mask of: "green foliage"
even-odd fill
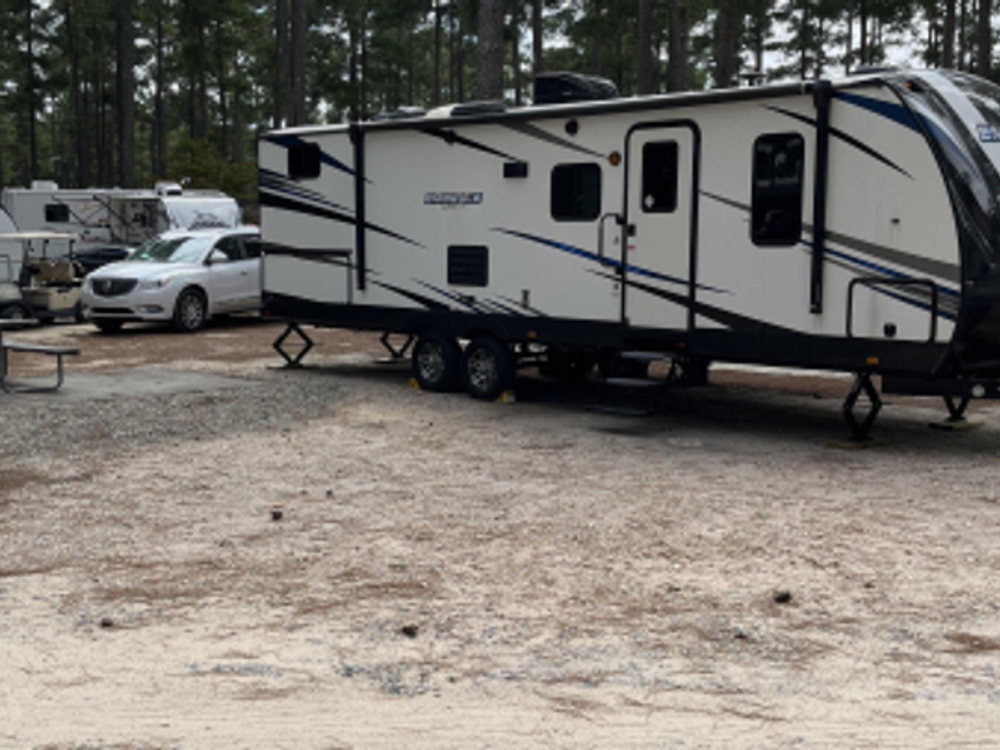
[[[235,198],[242,205],[247,206],[256,203],[257,177],[256,165],[252,162],[234,163],[221,156],[215,144],[207,140],[197,140],[185,138],[172,150],[168,157],[166,177],[189,189],[219,189]]]
[[[283,116],[276,111],[276,0],[133,0],[135,45],[136,169],[140,186],[165,177],[189,177],[191,184],[224,189],[248,203],[254,200],[253,152],[256,137]],[[9,185],[47,177],[67,186],[112,184],[118,172],[118,97],[116,75],[116,0],[0,0],[5,33],[0,38],[0,182]],[[474,97],[477,0],[308,0],[306,107],[312,121],[340,122],[352,115],[366,117],[406,105],[426,106]],[[878,64],[895,50],[911,49],[932,66],[941,62],[945,0],[741,0],[738,19],[741,70],[754,69],[764,60],[769,78],[833,75],[862,64]],[[543,0],[544,68],[567,70],[610,77],[625,96],[636,90],[639,29],[636,0]],[[653,10],[654,86],[661,91],[666,89],[668,5],[677,1],[686,12],[689,84],[697,89],[710,84],[719,51],[715,36],[721,11],[734,5],[711,0],[660,0]],[[532,0],[507,0],[508,40],[504,60],[509,97],[513,99],[512,39],[520,38],[519,59],[526,97],[530,99]],[[968,69],[975,58],[975,20],[971,2],[963,25],[954,30],[955,65]]]

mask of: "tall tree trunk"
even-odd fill
[[[464,42],[465,30],[462,17],[459,13],[456,17],[456,50],[454,62],[456,81],[456,95],[458,103],[466,101],[465,82],[465,46]]]
[[[602,75],[602,66],[603,34],[595,34],[593,38],[593,74],[598,76]],[[607,21],[603,16],[603,9],[600,0],[595,0],[594,5],[593,12],[596,17],[601,18],[603,27]]]
[[[349,43],[350,47],[349,64],[349,81],[351,100],[351,107],[350,120],[356,122],[362,120],[360,91],[359,70],[360,44],[358,24],[353,22],[349,26]]]
[[[993,5],[991,0],[979,0],[977,31],[977,58],[976,71],[979,76],[987,79],[991,77],[992,67],[992,54],[991,21]]]
[[[434,48],[433,71],[433,88],[431,94],[431,102],[435,108],[441,104],[441,88],[442,28],[442,11],[440,0],[435,0],[434,5]]]
[[[961,0],[960,4],[958,36],[958,63],[957,68],[963,70],[967,70],[967,22],[968,0]]]
[[[274,82],[274,127],[280,127],[287,114],[287,93],[290,64],[289,59],[289,35],[288,0],[275,0],[275,41],[276,59]]]
[[[118,141],[119,153],[119,184],[126,189],[136,187],[135,162],[135,89],[134,66],[134,33],[132,11],[132,0],[117,0],[118,19],[117,72],[118,113],[119,129]]]
[[[218,94],[219,115],[221,130],[219,145],[219,150],[222,155],[229,155],[229,120],[227,83],[228,77],[226,59],[226,51],[225,35],[222,20],[216,16],[214,20],[214,45],[216,56],[216,70]]]
[[[667,87],[668,91],[687,91],[690,87],[689,76],[687,10],[686,0],[668,0],[668,52]]]
[[[545,70],[544,61],[544,40],[543,17],[543,0],[531,0],[532,45],[533,59],[533,72],[536,76]]]
[[[870,64],[869,49],[869,18],[867,4],[866,0],[862,0],[859,4],[859,66],[866,66]]]
[[[945,0],[945,11],[943,27],[942,53],[941,62],[942,67],[949,69],[956,67],[955,66],[956,0]]]
[[[30,0],[28,5],[26,33],[27,68],[27,83],[26,87],[29,142],[29,164],[30,180],[37,179],[39,174],[38,165],[37,120],[36,106],[37,90],[37,85],[35,77],[34,40],[34,31],[33,27],[34,15],[34,0]]]
[[[77,18],[73,13],[73,2],[66,5],[66,20],[68,47],[70,62],[70,104],[73,118],[72,137],[74,146],[76,167],[74,176],[75,184],[79,187],[85,187],[89,181],[88,166],[88,157],[86,145],[86,124],[83,101],[80,52],[78,42]]]
[[[154,102],[154,156],[153,163],[154,179],[160,179],[166,176],[166,127],[164,103],[165,72],[164,65],[164,45],[165,45],[162,2],[158,2],[156,6],[155,51],[156,66]]]
[[[737,59],[739,39],[739,0],[723,0],[720,5],[716,25],[716,48],[715,85],[719,88],[733,87],[736,77]]]
[[[455,0],[450,0],[448,7],[448,38],[449,58],[448,73],[449,77],[448,92],[449,101],[457,101],[456,88],[455,62],[456,58],[456,16],[454,8],[454,4]]]
[[[209,122],[208,71],[206,30],[203,23],[197,23],[196,51],[198,94],[197,102],[198,110],[198,116],[197,139],[203,140],[208,137],[209,129]],[[199,11],[200,18],[206,17],[204,11]]]
[[[654,92],[654,65],[652,43],[653,0],[639,0],[638,14],[637,45],[637,94],[642,95],[647,95]]]
[[[503,55],[504,5],[503,0],[478,0],[478,8],[479,12],[476,75],[476,96],[482,100],[503,100]]]
[[[95,131],[97,170],[97,181],[99,186],[108,186],[111,182],[111,170],[109,164],[108,139],[106,123],[106,76],[104,39],[103,26],[99,21],[94,21],[94,36],[96,51],[94,59],[94,103]]]
[[[307,5],[306,0],[291,0],[291,82],[292,100],[289,120],[292,125],[302,125],[307,122],[306,102],[306,70],[307,48],[306,36],[307,28]]]
[[[514,91],[514,102],[516,106],[522,106],[523,85],[521,65],[520,47],[521,37],[521,4],[515,4],[512,13],[510,30],[511,42],[511,61]]]

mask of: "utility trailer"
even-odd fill
[[[304,325],[381,331],[409,337],[415,380],[429,391],[463,387],[477,398],[494,398],[510,386],[518,363],[541,353],[552,370],[574,372],[634,351],[670,355],[694,382],[703,379],[712,360],[855,373],[844,411],[855,438],[866,437],[882,404],[872,376],[881,376],[881,391],[943,396],[955,421],[961,419],[969,400],[1000,395],[1000,87],[970,75],[945,71],[885,71],[853,77],[641,98],[589,100],[590,92],[606,90],[566,75],[543,86],[548,104],[511,110],[486,102],[345,125],[283,129],[262,135],[259,146],[264,315],[290,323],[276,347]],[[870,404],[860,420],[852,412],[862,393]]]

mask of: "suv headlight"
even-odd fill
[[[153,290],[162,288],[166,286],[171,282],[171,278],[161,278],[157,279],[148,279],[139,281],[138,288],[141,290]]]

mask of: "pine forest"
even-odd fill
[[[0,186],[25,186],[34,180],[52,180],[64,187],[148,187],[161,178],[225,190],[249,207],[255,204],[257,135],[276,126],[360,120],[405,106],[429,108],[449,102],[504,98],[512,107],[531,103],[533,75],[541,71],[565,70],[608,78],[626,96],[848,74],[864,67],[884,65],[958,68],[996,79],[992,0],[521,0],[189,0],[0,0],[5,26],[0,51]]]

